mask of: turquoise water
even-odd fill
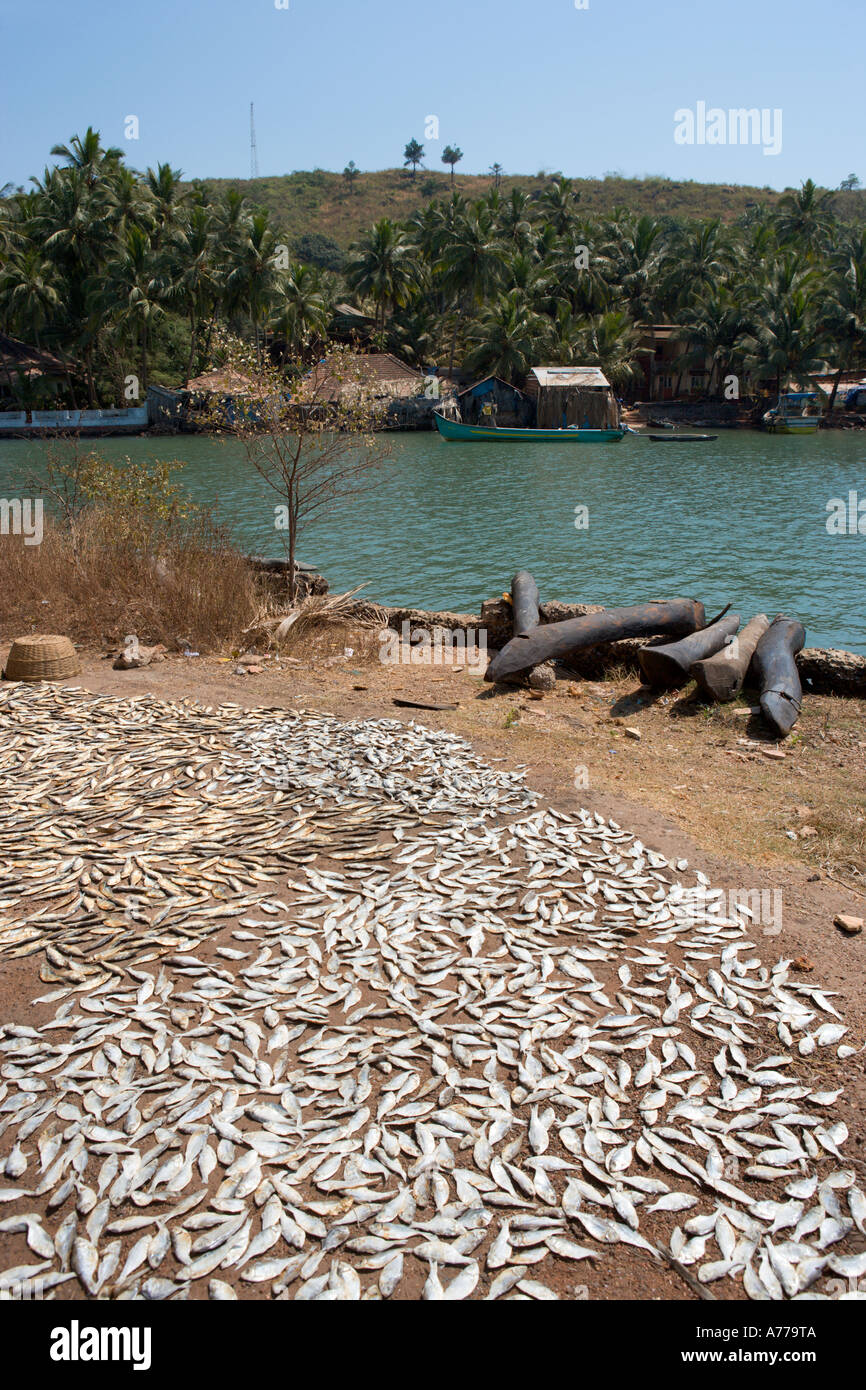
[[[536,577],[542,597],[616,605],[675,595],[700,598],[711,615],[730,601],[746,620],[756,611],[789,613],[805,623],[809,646],[838,646],[866,654],[866,535],[829,535],[827,503],[855,491],[866,505],[866,434],[828,431],[802,440],[741,431],[723,432],[713,443],[665,445],[627,436],[619,446],[448,444],[431,432],[387,436],[392,453],[373,487],[312,524],[299,541],[299,557],[318,565],[336,591],[367,582],[367,595],[384,603],[478,612],[481,601],[508,588],[514,569],[527,567]],[[280,533],[274,530],[274,497],[248,463],[238,442],[184,437],[88,441],[108,457],[180,458],[188,465],[181,476],[195,500],[214,502],[238,541],[257,553],[281,555]],[[0,441],[0,497],[22,496],[21,471],[38,459],[40,446],[28,441]],[[588,508],[588,528],[575,529],[576,507]]]

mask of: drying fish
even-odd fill
[[[707,882],[596,813],[538,809],[519,772],[493,771],[456,735],[390,720],[346,721],[317,713],[95,696],[80,689],[0,686],[0,880],[0,959],[32,957],[47,988],[37,1026],[13,1017],[0,1026],[0,1230],[20,1233],[41,1263],[0,1272],[4,1289],[38,1271],[46,1285],[76,1279],[87,1297],[224,1300],[261,1294],[314,1301],[386,1300],[421,1269],[425,1300],[552,1298],[551,1275],[569,1261],[616,1262],[624,1244],[695,1267],[698,1281],[740,1280],[749,1298],[771,1299],[820,1294],[832,1274],[861,1268],[840,1242],[866,1224],[866,1200],[840,1164],[849,1130],[838,1118],[840,1041],[848,1032],[826,990],[800,984],[788,961],[762,962],[748,936],[748,910],[726,916]],[[821,1059],[820,1088],[801,1058]]]

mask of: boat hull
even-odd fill
[[[443,438],[450,441],[477,442],[515,442],[519,443],[534,442],[548,442],[589,444],[619,443],[627,431],[620,429],[537,429],[478,426],[448,419],[434,412],[437,429]]]
[[[818,422],[812,420],[801,422],[795,419],[777,420],[767,422],[766,427],[768,432],[787,435],[809,435],[817,433],[819,427]]]

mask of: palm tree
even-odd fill
[[[449,144],[444,149],[441,157],[442,161],[450,166],[450,174],[452,187],[454,182],[454,167],[463,157],[463,153],[460,148]]]
[[[278,272],[275,262],[276,237],[269,226],[267,212],[257,212],[240,222],[237,239],[230,252],[230,269],[226,278],[226,292],[229,305],[245,310],[252,324],[257,360],[261,365],[262,353],[260,329],[273,302],[278,281]]]
[[[412,179],[415,180],[417,166],[421,164],[424,156],[424,147],[414,138],[407,143],[404,149],[404,167],[412,166]]]
[[[350,160],[348,164],[343,171],[343,177],[348,186],[350,193],[353,191],[354,182],[358,175],[359,170],[355,164],[354,160]]]
[[[315,339],[325,339],[330,319],[330,304],[321,289],[318,273],[310,265],[296,264],[285,272],[277,287],[273,306],[269,320],[269,327],[284,334],[289,354],[300,357]]]
[[[482,204],[474,207],[468,215],[461,216],[452,230],[451,237],[444,247],[438,265],[442,273],[445,286],[454,296],[455,316],[450,357],[449,372],[453,370],[457,334],[460,323],[460,310],[467,314],[491,295],[500,283],[504,261],[503,248],[496,238],[496,228],[490,211]]]
[[[718,217],[679,228],[669,239],[665,247],[661,270],[664,277],[662,292],[667,302],[674,306],[684,305],[704,294],[716,291],[732,267],[735,259],[731,238]]]
[[[388,349],[404,360],[411,362],[420,368],[438,360],[441,345],[441,317],[427,296],[418,296],[406,309],[396,311],[389,325]]]
[[[103,304],[112,307],[121,324],[129,326],[138,340],[140,351],[140,390],[146,392],[148,376],[148,349],[151,323],[164,312],[161,305],[158,283],[154,275],[155,266],[153,249],[147,235],[141,228],[133,226],[127,229],[122,252],[112,265],[103,285],[99,287]]]
[[[112,214],[117,235],[122,238],[127,227],[135,225],[151,232],[154,225],[153,210],[144,195],[144,190],[135,172],[124,165],[118,165],[111,177],[111,192]]]
[[[575,354],[583,364],[598,366],[613,386],[620,389],[636,379],[639,374],[637,359],[640,335],[623,311],[611,311],[591,318],[580,331],[575,346]]]
[[[384,331],[388,312],[409,302],[416,277],[416,272],[411,253],[412,248],[406,233],[387,218],[382,218],[353,249],[345,271],[347,283],[355,292],[374,301],[376,308],[376,324],[379,331]]]
[[[781,293],[775,286],[762,296],[755,330],[744,338],[745,362],[750,371],[774,375],[777,395],[790,379],[802,385],[812,385],[812,378],[825,369],[826,365],[822,350],[822,334],[816,320],[814,296],[814,280],[801,274]]]
[[[497,228],[498,235],[503,242],[510,242],[517,250],[524,251],[530,248],[532,233],[532,215],[530,201],[527,195],[520,188],[513,188],[498,217]]]
[[[704,368],[709,361],[710,373],[707,385],[707,393],[712,396],[715,384],[723,381],[735,359],[741,356],[744,338],[754,332],[754,326],[740,299],[728,288],[723,287],[697,298],[683,313],[677,337],[685,347],[677,363],[681,370],[686,367]]]
[[[41,346],[40,333],[59,308],[61,301],[55,280],[54,266],[37,245],[27,245],[24,250],[10,259],[0,271],[0,308],[19,329],[22,337],[32,339],[37,348]]]
[[[174,169],[167,163],[159,163],[156,173],[152,168],[148,168],[146,175],[146,185],[153,203],[156,226],[153,239],[155,249],[158,249],[163,236],[172,227],[179,205],[182,201],[181,184],[182,172],[178,169]]]
[[[833,411],[842,374],[853,362],[862,365],[866,359],[866,229],[850,232],[835,259],[826,287],[829,300],[824,311],[827,329],[838,354],[836,372],[827,411]]]
[[[553,227],[558,235],[563,236],[570,235],[577,215],[577,206],[580,194],[575,194],[571,180],[561,177],[547,187],[539,200],[539,204],[547,220]]]
[[[522,290],[530,304],[539,311],[550,298],[555,282],[550,262],[541,261],[526,252],[519,251],[503,259],[502,280],[514,288]]]
[[[479,375],[494,374],[514,384],[521,383],[537,359],[540,345],[545,339],[548,329],[545,320],[531,308],[523,291],[515,288],[502,295],[490,306],[486,307],[470,328],[469,337],[471,348],[466,360],[467,369]]]
[[[84,136],[73,136],[69,145],[56,145],[52,147],[51,154],[66,160],[69,167],[81,171],[88,186],[93,187],[97,181],[111,174],[123,158],[123,151],[117,147],[102,148],[100,134],[89,127]]]
[[[605,223],[601,229],[604,240],[600,250],[603,271],[607,279],[620,288],[626,298],[632,318],[636,321],[651,321],[654,317],[654,303],[658,290],[658,279],[664,248],[663,229],[660,223],[647,215],[636,217],[622,209],[615,209],[612,220]]]
[[[489,172],[491,173],[494,179],[494,185],[497,190],[500,187],[501,177],[504,171],[501,163],[495,162],[490,168]]]
[[[798,191],[785,194],[779,201],[774,219],[780,243],[793,243],[801,247],[810,259],[819,256],[829,245],[836,222],[833,192],[821,190],[808,178]]]
[[[103,281],[108,267],[118,248],[116,205],[110,181],[103,178],[92,181],[85,167],[73,166],[46,170],[42,182],[36,181],[36,211],[31,221],[31,236],[38,240],[54,269],[63,305],[67,340],[83,356],[90,406],[97,406],[94,367],[102,332],[107,325],[104,311],[112,309],[93,292]]]
[[[190,344],[186,373],[187,380],[193,377],[201,325],[213,315],[220,293],[219,262],[216,220],[212,209],[198,201],[191,206],[186,216],[178,219],[170,229],[163,251],[157,278],[158,286],[165,298],[185,313],[190,327]]]

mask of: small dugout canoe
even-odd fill
[[[652,442],[671,443],[684,443],[707,442],[713,441],[719,439],[717,434],[678,435],[674,434],[666,435],[650,434],[649,437]]]

